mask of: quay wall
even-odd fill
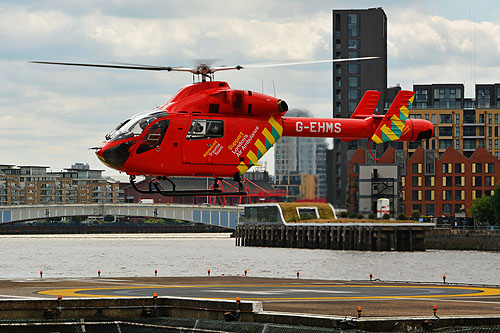
[[[500,251],[500,230],[476,230],[444,229],[434,229],[427,232],[425,239],[425,247],[428,249],[455,250],[468,250],[491,251]]]
[[[237,226],[235,233],[235,242],[237,246],[277,247],[346,250],[375,251],[425,251],[425,233],[430,227],[417,224],[411,225],[384,224],[378,225],[373,223],[369,224],[358,223],[354,224],[293,225],[291,224],[283,225],[241,224]]]

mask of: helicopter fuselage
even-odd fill
[[[284,117],[289,108],[283,100],[267,95],[246,90],[234,90],[224,81],[210,81],[193,84],[182,88],[164,105],[155,110],[141,113],[127,120],[106,136],[106,140],[100,145],[96,153],[100,160],[108,166],[131,175],[168,176],[198,176],[231,177],[244,173],[253,166],[258,164],[258,160],[283,136],[324,137],[340,138],[349,140],[360,139],[371,139],[385,116],[372,114],[361,119],[348,119],[336,118],[328,119]],[[406,119],[399,141],[411,141],[430,138],[433,133],[433,125],[426,120]]]

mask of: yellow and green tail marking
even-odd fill
[[[414,98],[414,92],[408,91],[400,91],[391,105],[387,113],[372,136],[371,140],[377,143],[389,142],[399,140],[401,136],[410,112]]]
[[[241,174],[245,173],[248,169],[254,165],[257,165],[258,161],[277,141],[281,137],[283,132],[283,128],[279,122],[272,116],[271,116],[268,121],[271,126],[270,130],[269,128],[264,128],[261,133],[261,138],[257,139],[246,155],[248,162],[241,162],[237,168]]]

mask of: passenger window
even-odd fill
[[[221,120],[213,120],[195,119],[192,123],[186,138],[189,140],[206,139],[215,138],[219,138],[224,136],[224,122]]]
[[[152,125],[147,131],[143,137],[141,144],[137,150],[137,155],[155,148],[159,147],[164,137],[169,124],[169,120],[165,119],[157,122]]]

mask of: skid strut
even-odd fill
[[[217,177],[215,178],[211,189],[203,189],[177,190],[176,185],[172,180],[167,177],[161,177],[158,179],[153,179],[149,181],[147,190],[142,189],[138,188],[135,182],[135,176],[130,176],[130,183],[137,192],[147,194],[160,194],[164,196],[241,196],[249,194],[244,189],[243,184],[241,179],[238,180],[238,190],[234,192],[224,191],[219,188],[219,181],[222,179]],[[171,185],[172,189],[170,190],[163,189],[159,180],[168,181]]]

